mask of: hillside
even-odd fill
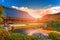
[[[43,23],[48,22],[54,20],[60,20],[60,11],[59,13],[53,14],[48,14],[42,17],[41,21],[39,21]]]

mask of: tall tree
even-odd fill
[[[2,6],[0,6],[0,29],[2,26],[2,22],[3,24],[6,18],[4,15],[4,10]]]

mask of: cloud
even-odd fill
[[[24,11],[33,10],[28,8],[29,7],[20,7],[12,6],[12,8],[16,8],[15,9]]]
[[[17,9],[19,8],[15,6],[14,6],[11,7]]]
[[[14,8],[18,10],[27,12],[28,14],[35,18],[40,18],[45,15],[48,14],[55,14],[54,9],[53,8],[55,7],[44,9],[43,9],[39,10],[41,9],[37,10],[31,9],[27,7],[20,7],[12,6],[12,8]],[[49,6],[51,6],[50,4]]]
[[[12,6],[12,8],[14,8],[18,10],[24,11],[30,13],[35,10],[31,9],[27,8],[29,7],[20,7]]]
[[[51,8],[53,11],[53,12],[57,13],[60,12],[60,6],[56,6]]]

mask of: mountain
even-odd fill
[[[39,22],[44,22],[42,23],[54,20],[60,20],[60,12],[58,13],[52,14],[48,14],[42,17],[41,21]]]
[[[5,16],[18,18],[32,18],[34,17],[30,16],[27,12],[19,10],[12,8],[7,7],[3,6],[5,12]]]
[[[19,24],[22,23],[32,23],[36,22],[36,19],[34,18],[26,12],[25,11],[17,10],[16,9],[3,6],[1,7],[3,7],[5,12],[5,16],[7,17],[6,21],[9,23]]]
[[[36,21],[36,19],[32,18],[19,18],[11,17],[7,17],[7,22],[10,23],[16,24],[25,23],[35,23]]]

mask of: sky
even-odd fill
[[[39,9],[48,7],[55,6],[59,6],[60,4],[60,0],[0,0],[0,5],[8,6],[9,7],[13,6],[22,7],[26,7],[34,9]]]

